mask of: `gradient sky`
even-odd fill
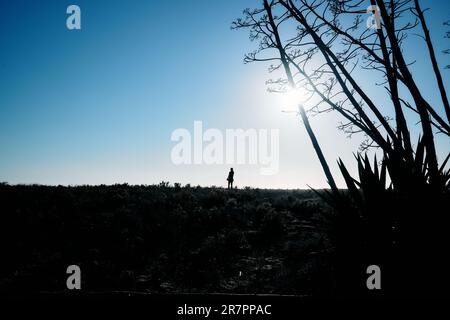
[[[256,44],[249,42],[246,31],[230,31],[230,24],[247,7],[253,7],[257,1],[230,0],[150,1],[25,1],[17,0],[0,3],[0,180],[13,183],[68,184],[107,184],[127,182],[131,184],[151,184],[163,181],[224,186],[229,165],[173,165],[169,154],[175,143],[170,140],[171,132],[179,127],[193,131],[193,120],[202,120],[205,128],[256,128],[280,128],[280,169],[278,174],[271,176],[260,175],[258,166],[235,166],[236,185],[269,188],[301,188],[326,186],[325,179],[304,129],[294,115],[283,113],[279,95],[266,93],[265,81],[270,77],[264,64],[243,65],[242,59]],[[335,162],[339,156],[351,164],[359,142],[358,138],[348,139],[336,129],[337,119],[331,114],[312,118],[311,122],[339,183]],[[425,1],[432,9],[428,14],[429,25],[434,37],[437,53],[450,46],[442,23],[450,18],[448,1]],[[420,49],[421,40],[417,38],[406,48],[417,61],[412,69],[422,76],[418,81],[432,103],[439,103],[427,61],[425,48]],[[82,30],[70,31],[66,28],[66,7],[71,4],[80,5],[82,13]],[[439,137],[438,142],[442,157],[450,148],[448,139]],[[449,58],[439,54],[441,65],[450,64]],[[450,71],[443,71],[444,81],[448,83]]]

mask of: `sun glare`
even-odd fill
[[[308,101],[312,94],[303,88],[296,88],[283,93],[280,93],[280,106],[282,110],[282,111],[289,112],[294,112],[298,111],[298,108],[299,104],[303,104]]]

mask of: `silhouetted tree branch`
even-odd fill
[[[401,48],[409,32],[421,25],[425,34],[424,38],[432,56],[433,49],[423,13],[416,0],[370,0],[369,4],[380,7],[381,28],[376,30],[370,29],[363,26],[364,1],[344,0],[275,0],[269,1],[263,0],[261,8],[244,10],[244,17],[235,21],[232,27],[250,29],[250,39],[259,41],[259,48],[245,57],[245,62],[279,61],[269,67],[269,72],[278,72],[282,66],[287,79],[280,78],[268,83],[276,88],[270,90],[279,91],[291,87],[295,88],[303,87],[319,100],[313,108],[313,113],[336,111],[346,120],[338,127],[350,135],[362,133],[372,141],[363,145],[381,147],[385,153],[412,167],[414,162],[414,156],[408,123],[403,110],[411,110],[419,116],[430,179],[439,180],[439,171],[433,129],[450,136],[450,123],[439,115],[439,112],[426,101],[410,70],[410,65],[405,58]],[[387,92],[391,100],[394,117],[388,116],[385,104],[371,98],[366,84],[359,75],[360,70],[368,70],[380,71]],[[444,105],[448,102],[446,98],[445,89],[442,84],[438,84]],[[317,155],[321,158],[320,147],[313,142]],[[321,161],[324,172],[328,171],[326,161]],[[405,90],[409,93],[409,98],[399,94]],[[314,133],[309,133],[312,142]],[[441,74],[435,72],[438,80]],[[396,121],[394,127],[390,120]],[[355,17],[350,23],[349,17]]]

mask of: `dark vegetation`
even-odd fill
[[[156,293],[202,292],[249,293],[278,293],[322,296],[332,294],[334,289],[333,252],[330,209],[311,191],[264,190],[256,189],[231,190],[163,184],[148,186],[113,185],[65,187],[61,186],[20,185],[12,186],[5,184],[0,185],[0,200],[2,204],[0,242],[2,258],[0,278],[0,293],[19,292],[65,291],[67,265],[78,264],[82,272],[82,289],[90,291],[102,291],[129,290]]]
[[[383,271],[383,292],[390,296],[437,296],[448,295],[450,265],[448,261],[449,227],[448,209],[450,205],[450,172],[449,168],[450,106],[446,87],[429,29],[427,1],[411,0],[262,0],[252,8],[245,9],[241,17],[233,22],[232,29],[247,30],[250,40],[256,43],[254,51],[245,55],[244,62],[266,63],[273,76],[267,82],[269,91],[284,92],[301,88],[308,93],[304,101],[299,101],[298,111],[331,190],[319,194],[336,212],[336,278],[339,294],[346,296],[362,296],[368,289],[361,285],[361,270],[372,263],[380,266]],[[344,179],[348,191],[344,192],[338,189],[321,146],[309,121],[309,116],[332,112],[339,117],[339,129],[348,136],[363,136],[364,140],[356,156],[357,175],[351,175],[346,164],[338,158],[339,173]],[[422,75],[413,65],[418,58],[426,65],[433,74],[428,80],[434,87],[424,89]],[[379,18],[379,28],[367,28],[367,4],[371,5],[370,13]],[[427,55],[416,56],[406,45],[411,42],[426,49]],[[385,99],[379,99],[376,94],[382,87],[385,91]],[[431,95],[438,97],[434,102],[426,98]],[[439,134],[443,142],[437,143]]]

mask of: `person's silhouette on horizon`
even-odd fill
[[[233,188],[234,174],[233,168],[231,168],[227,178],[228,184],[228,189],[232,189]]]

